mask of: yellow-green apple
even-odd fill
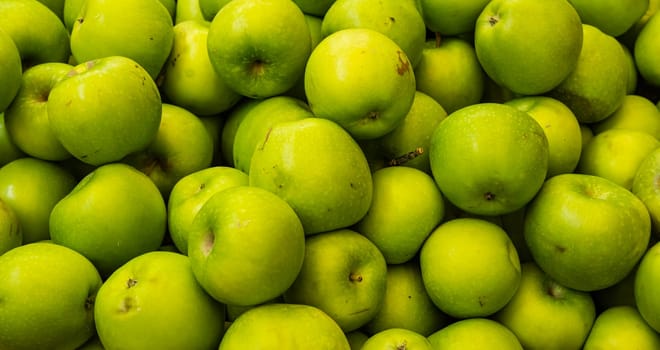
[[[146,70],[152,79],[156,79],[169,56],[173,43],[174,34],[172,17],[166,8],[159,0],[143,0],[139,1],[125,0],[85,0],[71,31],[70,40],[71,52],[76,61],[81,63],[109,56],[123,56],[133,60]]]
[[[1,255],[10,250],[23,244],[23,235],[21,225],[15,212],[6,202],[0,199],[0,255]]]
[[[625,54],[620,43],[613,37],[604,33],[597,28],[587,24],[582,24],[583,40],[578,60],[574,68],[566,78],[548,94],[564,103],[570,108],[581,123],[592,123],[600,121],[606,118],[618,108],[626,94],[628,75],[628,69]]]
[[[320,17],[322,18],[335,1],[336,0],[293,0],[294,3],[301,8],[304,13]]]
[[[623,34],[635,24],[645,13],[649,5],[649,0],[633,0],[625,1],[609,0],[596,2],[587,0],[569,0],[568,2],[576,9],[583,23],[589,24],[595,26],[605,33],[614,37],[617,37]],[[611,15],[616,13],[616,17]]]
[[[637,170],[645,157],[660,146],[660,140],[646,132],[628,129],[610,129],[597,134],[593,138],[583,149],[576,169],[578,173],[594,175],[608,179],[625,188],[630,190]]]
[[[307,24],[310,31],[311,39],[311,50],[313,50],[323,38],[322,31],[322,27],[323,19],[319,17],[307,14],[304,14],[305,19]],[[298,79],[294,86],[287,91],[282,94],[288,96],[289,96],[305,101],[307,100],[305,93],[304,86],[304,73]]]
[[[367,334],[360,330],[357,330],[345,333],[347,339],[351,350],[360,350],[362,346],[366,341],[369,337]]]
[[[656,332],[660,332],[660,300],[656,297],[660,291],[660,243],[655,243],[644,254],[636,272],[634,284],[634,291],[636,306],[641,315],[648,325],[652,327]]]
[[[207,293],[222,303],[236,305],[256,305],[272,299],[283,293],[293,282],[301,269],[305,250],[305,237],[302,225],[292,208],[283,200],[274,194],[261,188],[246,186],[235,186],[215,193],[205,202],[196,215],[188,232],[188,254],[196,278]]]
[[[381,350],[385,349],[418,350],[433,350],[432,346],[428,339],[423,335],[410,329],[402,328],[390,328],[381,331],[369,337],[362,346],[360,350]]]
[[[210,22],[197,20],[187,20],[174,25],[174,36],[172,49],[163,70],[162,79],[159,85],[164,97],[171,103],[184,108],[199,116],[209,116],[224,112],[229,109],[239,101],[240,95],[231,89],[215,71],[210,61],[207,48],[207,39]]]
[[[70,33],[74,25],[75,21],[79,18],[80,12],[83,6],[83,3],[87,0],[65,0],[64,2],[63,15],[62,20],[68,32]]]
[[[427,41],[423,50],[419,64],[414,69],[417,90],[425,93],[432,97],[444,108],[447,113],[451,113],[463,107],[480,102],[483,96],[485,87],[485,76],[476,55],[473,45],[465,39],[457,37],[446,37],[439,41],[434,39]]]
[[[214,194],[231,187],[248,185],[249,181],[247,174],[235,168],[226,166],[215,166],[197,171],[183,177],[175,184],[170,193],[167,206],[168,212],[168,231],[173,242],[177,249],[185,255],[188,251],[188,236],[191,229],[193,220],[206,201]]]
[[[225,120],[225,114],[216,114],[218,115],[199,117],[202,123],[211,137],[212,142],[213,146],[213,155],[211,165],[219,165],[223,162],[222,158],[221,147],[221,135]]]
[[[107,277],[116,269],[135,256],[158,249],[164,237],[167,222],[165,201],[151,179],[137,169],[122,163],[112,163],[100,166],[79,181],[73,189],[53,207],[49,220],[49,228],[52,241],[76,250],[88,258],[97,268],[103,277]]]
[[[516,93],[527,95],[532,95],[544,93],[556,87],[571,73],[578,63],[583,40],[583,36],[580,17],[567,0],[538,1],[532,0],[493,0],[487,4],[477,19],[475,27],[474,42],[477,57],[484,70],[497,84],[505,87]],[[529,43],[537,43],[530,47]]]
[[[26,156],[15,144],[10,135],[6,127],[5,122],[5,116],[4,112],[0,112],[0,167],[16,159],[21,158]]]
[[[660,334],[649,326],[634,306],[617,306],[605,310],[598,315],[586,340],[583,347],[584,350],[593,350],[609,348],[660,349]]]
[[[36,242],[26,244],[11,250],[0,256],[0,295],[2,299],[0,306],[0,347],[13,350],[48,349],[76,349],[95,334],[93,313],[95,296],[102,283],[101,277],[93,265],[84,257],[71,249],[48,242]]]
[[[384,300],[386,288],[387,265],[382,254],[374,244],[365,237],[355,231],[348,229],[340,229],[306,237],[305,251],[302,269],[292,285],[283,294],[285,302],[293,304],[304,304],[317,307],[334,319],[344,332],[354,331],[368,323],[378,312]]]
[[[391,264],[387,265],[386,287],[385,296],[379,311],[366,325],[361,328],[364,332],[372,335],[390,328],[404,328],[418,333],[424,336],[428,336],[451,322],[449,317],[440,311],[433,303],[425,289],[418,260],[415,260],[400,264]]]
[[[489,2],[489,0],[471,0],[467,1],[463,0],[419,0],[419,1],[427,28],[432,31],[440,34],[443,36],[455,36],[474,32],[477,19],[484,8]]]
[[[93,336],[87,341],[79,347],[78,346],[77,350],[105,350],[104,346],[103,345],[98,337],[96,334]]]
[[[243,119],[246,117],[250,110],[265,100],[263,99],[243,99],[228,111],[225,114],[224,121],[220,136],[222,163],[228,166],[233,166],[233,147],[235,139],[235,134]]]
[[[650,215],[653,232],[660,235],[660,182],[657,180],[660,176],[660,148],[656,148],[647,155],[640,163],[633,179],[631,190],[645,205]]]
[[[623,34],[617,37],[617,39],[629,48],[632,49],[634,48],[634,43],[642,28],[646,25],[648,21],[660,8],[660,0],[649,0],[647,9],[637,22]]]
[[[40,2],[45,5],[62,20],[63,20],[63,13],[65,0],[37,0]]]
[[[591,292],[592,297],[596,306],[597,313],[616,306],[629,306],[636,307],[635,303],[634,288],[634,283],[637,267],[636,265],[624,279],[609,287]]]
[[[401,48],[408,58],[413,68],[419,63],[426,38],[426,28],[423,17],[416,7],[414,1],[388,0],[336,0],[323,16],[322,31],[323,38],[342,29],[357,28],[367,28],[375,30],[384,34],[391,39]]]
[[[566,105],[559,101],[550,97],[544,96],[527,96],[523,97],[518,97],[504,103],[527,113],[535,119],[542,127],[548,142],[548,149],[549,155],[547,177],[563,173],[569,173],[574,171],[580,159],[580,155],[582,150],[582,143],[580,125],[577,119],[573,113]]]
[[[582,150],[584,149],[589,142],[593,139],[594,133],[591,127],[591,125],[587,124],[580,123],[581,136],[582,142]]]
[[[417,255],[422,245],[431,232],[439,225],[444,216],[444,200],[440,190],[431,175],[415,168],[398,166],[384,168],[374,171],[372,175],[373,191],[371,204],[367,213],[353,228],[366,237],[376,245],[383,255],[388,264],[399,264],[408,261]]]
[[[373,29],[361,28],[351,28],[337,31],[324,38],[316,47],[310,56],[305,69],[304,83],[308,102],[312,110],[317,117],[329,119],[344,127],[355,139],[374,139],[392,131],[405,117],[412,104],[416,89],[413,68],[406,53],[391,39],[384,34]]]
[[[660,34],[660,16],[656,13],[650,17],[645,25],[640,31],[634,43],[633,53],[639,73],[644,80],[655,86],[660,86],[660,69],[657,63],[657,58],[660,53],[660,44],[658,44],[657,38]]]
[[[259,306],[251,309],[240,316],[228,327],[219,346],[219,350],[260,349],[267,350],[290,349],[344,350],[350,350],[350,346],[344,333],[334,320],[321,310],[313,306],[296,304],[273,303]]]
[[[660,111],[656,105],[648,98],[643,96],[631,94],[625,96],[619,108],[604,120],[595,124],[591,125],[592,130],[597,134],[610,129],[631,129],[646,132],[660,140]]]
[[[493,319],[501,323],[513,332],[525,348],[570,349],[580,349],[589,332],[596,316],[596,309],[590,293],[575,290],[564,286],[545,274],[534,262],[527,262],[522,264],[522,276],[519,288],[509,303],[494,315]]]
[[[492,349],[523,350],[522,346],[514,334],[505,326],[489,318],[469,318],[456,321],[428,336],[433,349],[452,349],[473,350]]]
[[[94,165],[99,165],[120,160],[130,153],[142,150],[150,145],[158,133],[162,110],[162,104],[157,86],[146,70],[132,59],[121,56],[110,56],[78,64],[53,87],[48,98],[47,107],[48,119],[54,135],[73,156],[84,162]]]
[[[14,210],[22,229],[24,244],[49,239],[49,216],[54,206],[75,187],[76,181],[73,175],[64,168],[58,164],[31,157],[24,157],[12,161],[0,168],[0,199]]]
[[[94,316],[97,332],[102,345],[107,349],[143,349],[147,348],[174,349],[216,349],[224,332],[225,306],[215,300],[204,291],[193,275],[189,258],[179,253],[162,251],[152,251],[135,257],[116,269],[105,281],[97,293],[94,308]]]
[[[212,20],[220,9],[232,0],[197,0],[199,7],[204,19],[208,21],[212,21]]]
[[[638,79],[638,75],[637,68],[634,57],[632,51],[617,38],[620,43],[625,55],[628,69],[626,90],[626,94],[633,94],[637,91]]]
[[[177,0],[176,3],[174,22],[175,25],[182,22],[190,20],[201,21],[206,21],[203,13],[201,9],[200,2],[199,0]]]
[[[548,141],[540,124],[527,113],[509,105],[494,103],[478,103],[458,110],[452,113],[436,127],[432,136],[429,152],[430,163],[433,176],[446,199],[464,211],[480,215],[500,215],[518,210],[533,198],[542,185],[547,173],[549,156]]]
[[[174,21],[176,8],[176,1],[178,0],[159,0],[160,3],[165,7],[169,14],[172,20]]]
[[[35,65],[26,69],[22,75],[21,86],[18,93],[5,113],[5,125],[13,143],[26,154],[33,157],[53,161],[59,161],[72,157],[56,137],[50,125],[47,109],[47,103],[50,92],[57,83],[70,72],[73,66],[66,63],[56,62],[49,62]]]
[[[483,317],[491,315],[503,307],[511,298],[517,290],[521,278],[520,261],[516,250],[510,238],[502,228],[493,223],[478,218],[457,218],[445,222],[436,228],[424,243],[419,254],[422,277],[425,288],[434,304],[445,313],[456,318]]]
[[[0,28],[0,75],[2,78],[3,83],[0,89],[0,112],[4,112],[17,94],[21,85],[21,76],[23,72],[21,57],[17,47],[14,43],[12,37]]]
[[[593,291],[609,287],[620,281],[632,270],[647,248],[651,231],[651,223],[648,211],[641,200],[625,188],[609,180],[598,176],[574,173],[557,175],[547,180],[535,198],[527,205],[524,226],[524,236],[533,258],[540,268],[561,285],[583,291]]]
[[[173,186],[184,176],[211,166],[214,150],[213,139],[199,117],[184,108],[172,104],[164,103],[162,107],[162,112],[159,129],[151,144],[145,149],[130,154],[121,161],[129,164],[146,174],[156,185],[165,198],[167,198]]]
[[[292,88],[303,75],[306,63],[311,51],[311,34],[303,13],[294,2],[287,0],[236,0],[228,3],[221,8],[211,21],[207,39],[207,47],[210,60],[219,77],[230,87],[241,95],[253,98],[263,98],[281,94]]]
[[[373,192],[373,183],[370,169],[362,150],[348,132],[332,121],[322,118],[305,118],[297,121],[283,122],[273,126],[263,139],[258,142],[252,157],[249,172],[250,185],[268,190],[283,198],[296,212],[302,222],[306,235],[348,227],[358,222],[367,212],[371,203]]]

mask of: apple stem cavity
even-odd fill
[[[484,198],[488,201],[491,201],[495,199],[496,195],[491,192],[487,192],[484,194]]]
[[[415,159],[416,158],[424,153],[424,151],[423,147],[417,147],[416,149],[412,151],[400,156],[390,160],[387,165],[394,166],[399,166],[404,164],[411,160]]]
[[[208,256],[212,250],[214,244],[215,238],[213,231],[209,230],[205,235],[204,240],[203,238],[201,250],[204,255],[204,256]]]
[[[249,67],[250,69],[250,73],[254,76],[262,76],[265,72],[266,62],[260,59],[257,59],[252,62],[251,63]]]
[[[546,290],[548,294],[549,295],[556,299],[563,299],[565,294],[565,288],[556,282],[552,280],[547,280],[546,283]]]

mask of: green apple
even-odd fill
[[[581,123],[594,123],[604,119],[615,111],[621,104],[626,94],[628,75],[628,68],[625,54],[620,43],[613,37],[604,33],[594,26],[582,24],[583,40],[577,64],[567,77],[548,94],[564,103],[570,108]]]
[[[307,14],[304,14],[305,19],[309,28],[311,37],[311,50],[313,50],[323,38],[322,30],[322,26],[323,20],[322,18]],[[305,94],[304,85],[304,73],[298,79],[294,86],[287,91],[282,94],[288,96],[290,96],[304,101],[308,100]]]
[[[293,1],[304,13],[320,17],[323,17],[335,1],[336,0],[293,0]]]
[[[646,132],[660,140],[660,111],[654,103],[648,98],[643,96],[633,94],[625,96],[619,108],[612,114],[602,121],[590,126],[595,133],[600,133],[606,130],[613,129],[631,129]]]
[[[57,164],[31,157],[23,157],[10,162],[0,168],[0,199],[14,210],[22,229],[24,244],[49,239],[49,216],[54,206],[75,187],[76,181],[72,174]]]
[[[432,31],[438,33],[444,36],[455,36],[474,32],[477,19],[484,8],[489,2],[489,0],[472,0],[468,1],[462,0],[419,0],[426,25]]]
[[[598,176],[574,173],[557,175],[547,180],[537,195],[527,206],[524,227],[524,236],[534,260],[548,275],[566,287],[584,291],[593,291],[609,287],[622,280],[634,267],[646,250],[650,238],[651,224],[649,214],[643,202],[627,189],[609,180]]]
[[[614,37],[617,37],[623,34],[635,24],[645,13],[649,5],[649,0],[630,0],[626,1],[612,0],[599,1],[579,0],[569,0],[570,4],[576,9],[583,23],[589,24],[595,26],[605,33]],[[611,15],[616,13],[616,17]]]
[[[280,295],[293,283],[301,268],[305,251],[305,237],[302,225],[292,208],[283,200],[274,194],[261,188],[245,186],[235,186],[213,194],[198,211],[188,232],[188,250],[194,275],[204,289],[215,299],[225,304],[240,305],[253,305],[262,303]],[[282,253],[285,248],[286,254]]]
[[[619,306],[607,309],[598,315],[583,347],[584,350],[591,350],[609,348],[660,349],[660,334],[649,326],[644,320],[637,309],[632,306]]]
[[[592,298],[589,293],[571,289],[559,283],[547,275],[533,262],[522,263],[522,276],[520,286],[510,302],[495,315],[494,319],[504,325],[513,332],[525,348],[533,349],[537,348],[556,349],[580,349],[589,332],[596,316],[596,309]]]
[[[120,160],[129,154],[147,148],[157,135],[161,119],[162,105],[158,88],[145,69],[129,58],[121,56],[110,56],[78,64],[53,87],[48,98],[47,107],[48,118],[54,135],[71,154],[82,161],[94,165],[99,165]]]
[[[5,124],[5,116],[4,112],[0,112],[0,167],[16,159],[21,158],[26,156],[15,144],[10,135]]]
[[[235,168],[224,166],[215,166],[197,171],[185,176],[178,181],[171,190],[167,205],[168,225],[169,233],[174,244],[178,250],[184,254],[188,253],[188,237],[194,218],[207,200],[216,193],[231,187],[248,185],[249,179],[247,174]]]
[[[637,90],[638,80],[638,76],[637,67],[635,61],[634,56],[631,50],[617,38],[620,43],[625,55],[628,69],[627,79],[626,94],[634,94]]]
[[[420,267],[425,288],[434,304],[445,313],[456,318],[483,317],[491,315],[503,307],[515,293],[521,280],[520,262],[517,252],[511,240],[505,231],[495,224],[481,219],[471,218],[459,218],[444,222],[433,231],[423,245],[420,252]]]
[[[70,153],[66,150],[54,134],[50,124],[47,109],[47,104],[50,92],[56,84],[70,72],[73,66],[65,63],[56,62],[38,64],[26,69],[23,73],[21,87],[13,101],[5,113],[5,126],[14,144],[26,154],[36,158],[53,161],[60,161],[71,157]]]
[[[211,21],[222,7],[232,0],[196,0],[204,19],[208,21]]]
[[[235,139],[235,135],[238,128],[249,112],[253,108],[265,100],[262,99],[242,99],[233,107],[225,113],[224,121],[220,136],[220,145],[223,164],[230,166],[233,166],[233,147]]]
[[[657,180],[660,175],[660,148],[656,148],[647,155],[640,163],[633,179],[631,190],[645,205],[650,215],[651,219],[653,232],[660,235],[660,184]]]
[[[414,1],[388,0],[336,0],[327,11],[323,17],[322,30],[323,38],[342,29],[357,28],[366,28],[375,30],[384,34],[391,39],[401,48],[408,58],[413,68],[419,63],[426,38],[426,27],[422,16],[415,6]]]
[[[395,166],[377,170],[372,174],[373,190],[371,205],[366,215],[352,227],[373,242],[381,252],[388,264],[399,264],[410,260],[418,253],[425,240],[440,223],[444,216],[444,202],[443,197],[432,176],[418,169],[409,167]]]
[[[28,67],[36,64],[50,62],[67,62],[70,56],[69,35],[61,19],[45,5],[37,0],[5,0],[0,2],[0,30],[4,30],[13,40],[19,52],[24,67]]]
[[[474,36],[474,43],[478,59],[486,73],[497,83],[517,93],[527,95],[542,94],[556,87],[575,69],[580,55],[583,39],[580,17],[573,7],[565,0],[538,1],[534,0],[493,0],[487,4],[477,19]]]
[[[174,22],[175,25],[185,21],[191,20],[200,21],[207,21],[201,9],[201,5],[199,0],[177,0],[176,4]]]
[[[624,279],[609,287],[591,292],[592,297],[596,306],[597,311],[601,312],[609,308],[619,306],[627,306],[636,307],[634,292],[634,284],[637,267],[634,267]]]
[[[164,237],[167,222],[165,203],[155,184],[145,174],[130,166],[119,162],[100,166],[78,182],[72,190],[54,206],[50,215],[49,226],[52,242],[72,248],[87,257],[97,268],[103,277],[110,275],[117,268],[136,256],[159,248]]]
[[[304,73],[305,65],[311,51],[311,34],[303,13],[291,0],[233,0],[221,8],[212,20],[208,33],[207,45],[209,58],[219,77],[235,91],[242,95],[253,98],[263,98],[281,94],[292,88]]]
[[[647,252],[644,253],[637,270],[634,283],[634,293],[637,308],[641,315],[648,325],[652,327],[656,332],[660,332],[660,300],[656,297],[660,291],[660,243],[656,243],[649,248]]]
[[[3,78],[3,84],[0,90],[0,112],[4,112],[17,94],[21,85],[21,76],[23,72],[21,57],[17,47],[14,43],[12,37],[7,34],[4,30],[0,28],[0,74]]]
[[[171,103],[184,108],[199,116],[209,116],[224,112],[229,109],[239,101],[240,95],[231,89],[216,73],[210,61],[207,48],[207,39],[210,23],[205,21],[195,20],[187,20],[174,25],[174,37],[173,46],[163,71],[160,87],[164,97]]]
[[[18,217],[13,209],[4,201],[0,199],[0,256],[6,252],[23,244],[23,235],[21,226]]]
[[[610,129],[597,134],[593,138],[582,151],[576,171],[583,174],[596,175],[608,179],[625,188],[630,190],[637,170],[645,157],[660,146],[660,140],[646,132],[627,129]]]
[[[660,53],[660,46],[657,41],[657,38],[660,34],[660,16],[654,13],[648,20],[648,21],[640,31],[634,44],[633,54],[639,73],[643,79],[652,85],[656,86],[660,86],[660,68],[658,68],[656,59]]]
[[[293,304],[305,304],[317,307],[334,319],[344,332],[354,331],[368,323],[378,312],[384,300],[386,289],[387,264],[382,254],[374,244],[361,234],[349,229],[341,229],[306,237],[305,251],[302,269],[292,285],[283,294],[285,302]]]
[[[324,118],[305,118],[300,120],[280,123],[272,127],[263,140],[258,142],[252,157],[249,171],[250,185],[268,190],[283,198],[296,212],[302,222],[306,235],[348,227],[358,222],[367,212],[372,201],[373,183],[370,168],[362,151],[354,139],[336,123]]]
[[[160,251],[153,251],[135,257],[116,269],[105,281],[97,293],[94,309],[96,328],[100,341],[106,349],[144,349],[148,348],[173,349],[210,349],[218,346],[224,330],[225,306],[209,296],[198,283],[192,272],[190,258],[179,253]]]
[[[93,312],[95,296],[102,283],[101,277],[92,264],[84,257],[71,249],[48,242],[34,242],[15,248],[0,256],[0,295],[2,299],[0,306],[0,343],[3,349],[21,350],[42,349],[74,349],[81,345],[95,334]]]
[[[80,12],[83,6],[83,3],[87,0],[65,0],[64,3],[62,20],[64,24],[69,33],[70,33],[74,25],[75,21],[79,18]]]
[[[385,349],[418,350],[433,350],[430,342],[426,337],[412,330],[404,328],[390,328],[381,331],[369,337],[365,343],[361,347],[362,350],[381,350]]]
[[[544,96],[528,96],[515,98],[504,103],[527,113],[531,116],[540,124],[543,129],[548,142],[548,149],[549,155],[547,177],[563,173],[569,173],[574,171],[580,159],[582,148],[582,143],[580,125],[577,119],[573,113],[566,105],[559,101],[550,97]]]
[[[594,135],[594,133],[591,127],[591,125],[580,123],[581,136],[582,140],[582,150],[584,149],[589,142],[593,139]]]
[[[428,40],[423,50],[419,64],[414,69],[417,90],[425,93],[432,97],[444,108],[447,113],[451,113],[463,107],[480,102],[484,93],[485,80],[484,73],[477,58],[474,47],[468,40],[457,37],[448,37],[441,40]]]
[[[40,2],[47,6],[47,7],[61,19],[63,20],[63,13],[65,0],[37,0]]]
[[[459,320],[435,332],[428,337],[433,349],[450,349],[473,350],[491,349],[512,350],[523,350],[522,346],[514,334],[508,328],[497,322],[487,318],[469,318],[467,319]]]
[[[220,343],[219,350],[259,349],[266,350],[293,349],[338,350],[351,350],[345,335],[334,320],[318,308],[306,305],[275,303],[255,307],[238,317],[228,328]]]
[[[324,38],[316,47],[310,56],[305,71],[305,90],[310,107],[316,116],[334,121],[346,129],[355,139],[372,139],[377,138],[391,131],[404,119],[412,104],[416,89],[413,68],[406,53],[390,38],[376,30],[364,28],[351,28],[337,31]]]
[[[213,155],[211,165],[215,166],[219,165],[223,162],[221,150],[221,136],[222,130],[224,126],[225,120],[225,114],[216,114],[218,115],[199,117],[206,130],[211,137],[213,148]]]
[[[159,0],[143,0],[139,1],[127,0],[85,0],[71,31],[70,44],[73,57],[80,63],[110,56],[123,56],[131,59],[144,68],[152,78],[156,79],[164,65],[170,53],[173,43],[174,34],[172,16]]]
[[[642,28],[646,25],[648,21],[660,8],[660,0],[649,0],[647,9],[641,17],[626,32],[618,37],[619,40],[630,49],[634,48],[634,43],[638,36]]]
[[[458,110],[452,113],[434,130],[429,151],[430,163],[433,176],[446,199],[461,209],[470,213],[482,215],[500,215],[518,210],[531,200],[542,185],[547,174],[549,154],[548,141],[541,125],[527,113],[508,105],[493,103],[479,103]]]
[[[165,198],[167,198],[173,186],[183,177],[189,174],[210,167],[213,159],[213,140],[200,118],[184,108],[171,104],[163,103],[159,129],[153,141],[146,149],[130,154],[121,161],[129,164],[146,174],[156,185]]]
[[[349,332],[345,333],[347,339],[349,343],[350,347],[351,350],[359,350],[361,349],[363,344],[367,341],[369,337],[367,334],[360,330],[356,330]]]

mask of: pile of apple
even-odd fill
[[[660,0],[1,0],[0,5],[0,350],[39,349],[616,349],[660,349],[660,59]]]

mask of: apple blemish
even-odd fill
[[[398,58],[400,65],[397,65],[397,72],[399,75],[403,75],[410,70],[410,64],[402,51],[397,51]]]

